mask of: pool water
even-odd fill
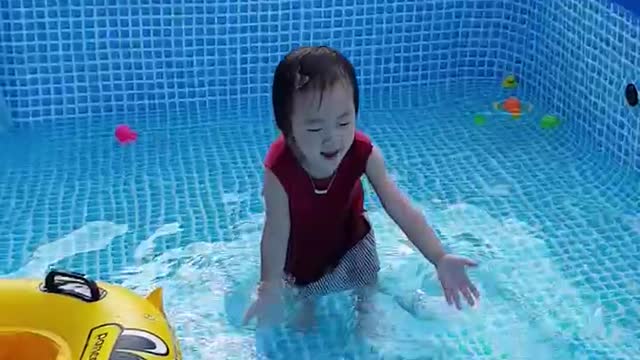
[[[616,167],[594,153],[587,153],[570,133],[569,118],[558,128],[544,131],[537,123],[545,110],[538,108],[518,121],[487,112],[485,125],[474,125],[473,115],[488,110],[495,98],[488,84],[478,84],[472,92],[468,86],[463,94],[441,89],[411,89],[411,96],[441,94],[418,105],[382,110],[363,108],[358,126],[369,133],[383,152],[393,177],[435,228],[450,251],[478,260],[481,266],[469,272],[482,294],[479,306],[458,311],[447,306],[431,266],[419,256],[382,208],[367,183],[367,206],[377,234],[382,264],[380,290],[374,301],[378,312],[369,332],[357,332],[349,294],[329,295],[318,307],[318,328],[305,334],[285,327],[262,329],[239,324],[258,276],[259,246],[262,218],[260,161],[276,133],[267,106],[184,114],[163,114],[153,118],[105,119],[85,124],[19,129],[0,136],[16,153],[0,153],[0,273],[4,277],[41,276],[51,264],[127,286],[142,294],[157,286],[165,287],[165,306],[180,339],[185,359],[537,359],[636,359],[640,357],[640,206],[638,194],[639,175]],[[140,134],[134,146],[119,147],[111,134],[116,124],[127,120]]]

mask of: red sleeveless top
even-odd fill
[[[369,232],[370,225],[364,216],[364,194],[361,181],[361,177],[365,172],[367,162],[372,149],[372,143],[366,135],[357,131],[352,145],[339,165],[332,186],[326,194],[315,194],[311,178],[302,167],[282,136],[272,143],[266,156],[264,164],[279,180],[288,195],[290,218],[290,233],[284,271],[288,275],[293,276],[296,285],[304,285],[316,281],[338,264],[343,255]],[[314,180],[316,189],[326,189],[330,179]]]

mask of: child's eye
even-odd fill
[[[322,130],[321,128],[313,128],[311,129],[307,129],[307,131],[312,132],[318,132]]]
[[[349,122],[345,122],[338,124],[343,127],[346,126],[347,126],[351,123]]]

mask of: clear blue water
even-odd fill
[[[586,152],[568,132],[568,119],[556,130],[543,130],[537,125],[543,108],[517,122],[491,113],[483,127],[473,124],[473,113],[490,110],[495,84],[489,82],[459,94],[435,88],[415,88],[410,91],[440,96],[425,100],[423,105],[376,112],[363,108],[358,126],[369,133],[384,153],[393,176],[439,232],[446,248],[479,261],[481,266],[470,273],[483,295],[479,307],[458,312],[446,306],[431,266],[413,250],[397,227],[384,212],[368,187],[367,203],[378,237],[382,265],[381,291],[375,299],[381,312],[373,334],[365,337],[355,331],[350,299],[342,294],[326,298],[319,309],[319,329],[306,334],[285,328],[258,330],[238,324],[257,278],[262,214],[260,161],[276,133],[267,107],[233,108],[187,114],[164,114],[150,118],[100,119],[89,124],[71,124],[18,129],[0,136],[0,141],[15,153],[0,152],[0,274],[6,277],[41,276],[49,265],[85,272],[94,277],[128,286],[142,294],[158,284],[165,288],[166,308],[182,344],[185,359],[250,359],[264,356],[274,359],[535,359],[636,359],[640,357],[640,205],[638,194],[640,175],[624,171],[595,154]],[[113,127],[125,121],[140,132],[138,143],[122,148],[113,141]],[[399,99],[410,95],[395,93]]]

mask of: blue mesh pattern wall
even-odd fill
[[[387,87],[450,81],[456,78],[482,78],[499,76],[518,67],[520,53],[513,48],[523,46],[522,36],[528,9],[512,1],[478,0],[406,0],[316,0],[312,1],[248,0],[157,0],[10,0],[8,9],[3,10],[3,48],[14,58],[1,70],[10,77],[5,82],[5,93],[17,121],[35,121],[105,114],[204,108],[244,99],[258,98],[268,101],[272,71],[281,56],[295,46],[310,44],[327,44],[340,49],[355,63],[365,96]]]
[[[630,12],[608,0],[564,0],[560,1],[530,0],[528,5],[532,11],[528,27],[528,51],[525,57],[522,74],[525,91],[536,103],[543,104],[549,110],[561,116],[574,134],[574,140],[589,148],[601,151],[607,158],[640,172],[640,106],[635,108],[627,105],[624,94],[627,83],[635,83],[640,89],[640,22]]]
[[[0,39],[0,84],[16,121],[33,122],[66,119],[98,119],[96,115],[211,108],[249,99],[268,105],[271,74],[279,58],[292,47],[309,44],[326,44],[339,48],[356,64],[365,101],[373,99],[389,100],[380,94],[389,88],[422,84],[451,83],[451,80],[497,78],[513,71],[521,77],[524,91],[538,106],[559,114],[575,134],[575,140],[602,151],[618,162],[640,170],[638,110],[625,107],[623,93],[625,84],[640,79],[638,71],[640,41],[638,20],[609,0],[503,0],[374,0],[216,1],[194,0],[8,0],[1,10],[2,28]],[[370,106],[391,106],[387,101],[371,101]]]
[[[11,35],[10,28],[11,30],[10,14],[9,10],[4,7],[0,6],[0,85],[0,89],[6,89],[4,90],[10,93],[5,95],[14,95],[9,92],[16,88],[15,79],[15,68],[13,56]],[[0,96],[2,96],[4,92],[0,92]]]

